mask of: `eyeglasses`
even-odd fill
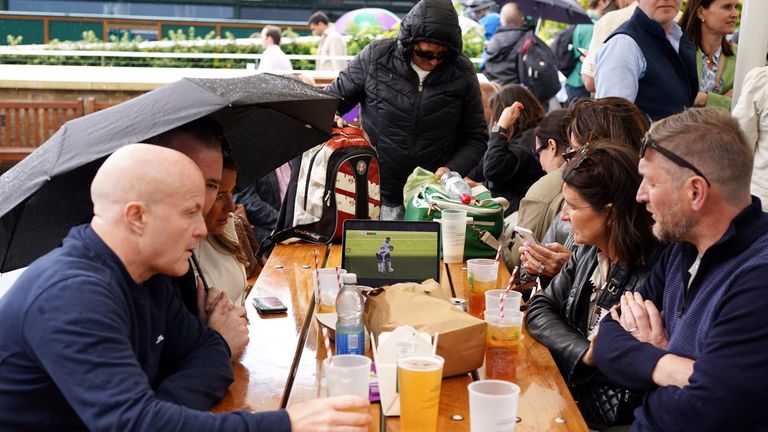
[[[538,160],[540,158],[540,154],[547,148],[548,144],[543,144],[543,145],[533,150],[532,149],[532,154],[534,157],[534,158]]]
[[[707,185],[711,187],[709,180],[706,177],[699,169],[678,155],[652,141],[650,137],[646,135],[642,143],[639,154],[639,158],[643,158],[648,147],[652,148],[680,167],[687,168],[691,170],[697,175],[701,177],[706,181]]]
[[[422,50],[419,48],[414,46],[413,50],[415,54],[421,58],[429,61],[434,60],[442,61],[450,55],[449,51],[444,51],[436,54],[434,53]]]
[[[579,168],[585,161],[590,159],[589,154],[589,144],[583,145],[583,147],[566,152],[561,155],[566,162],[567,163],[572,164],[573,169]]]

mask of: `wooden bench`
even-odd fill
[[[21,160],[47,140],[66,122],[84,115],[84,100],[78,97],[77,101],[0,101],[0,160]]]

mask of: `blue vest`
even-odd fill
[[[654,121],[683,111],[692,105],[698,91],[699,83],[696,68],[696,48],[689,42],[685,33],[681,37],[678,54],[668,40],[661,25],[651,19],[638,7],[631,18],[610,35],[608,39],[618,34],[626,34],[636,42],[646,59],[646,73],[639,81],[639,86],[635,104]]]

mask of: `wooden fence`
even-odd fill
[[[21,160],[49,138],[67,121],[83,116],[85,111],[83,98],[78,98],[77,101],[0,101],[0,160]]]

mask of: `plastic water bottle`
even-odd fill
[[[335,338],[336,354],[357,354],[364,355],[365,351],[364,325],[363,322],[364,300],[357,285],[357,276],[353,273],[347,273],[342,276],[343,285],[337,296],[336,303],[337,320]]]
[[[458,200],[465,204],[469,204],[472,200],[471,191],[470,187],[457,172],[451,171],[446,173],[440,178],[440,182],[443,189],[451,198]]]

